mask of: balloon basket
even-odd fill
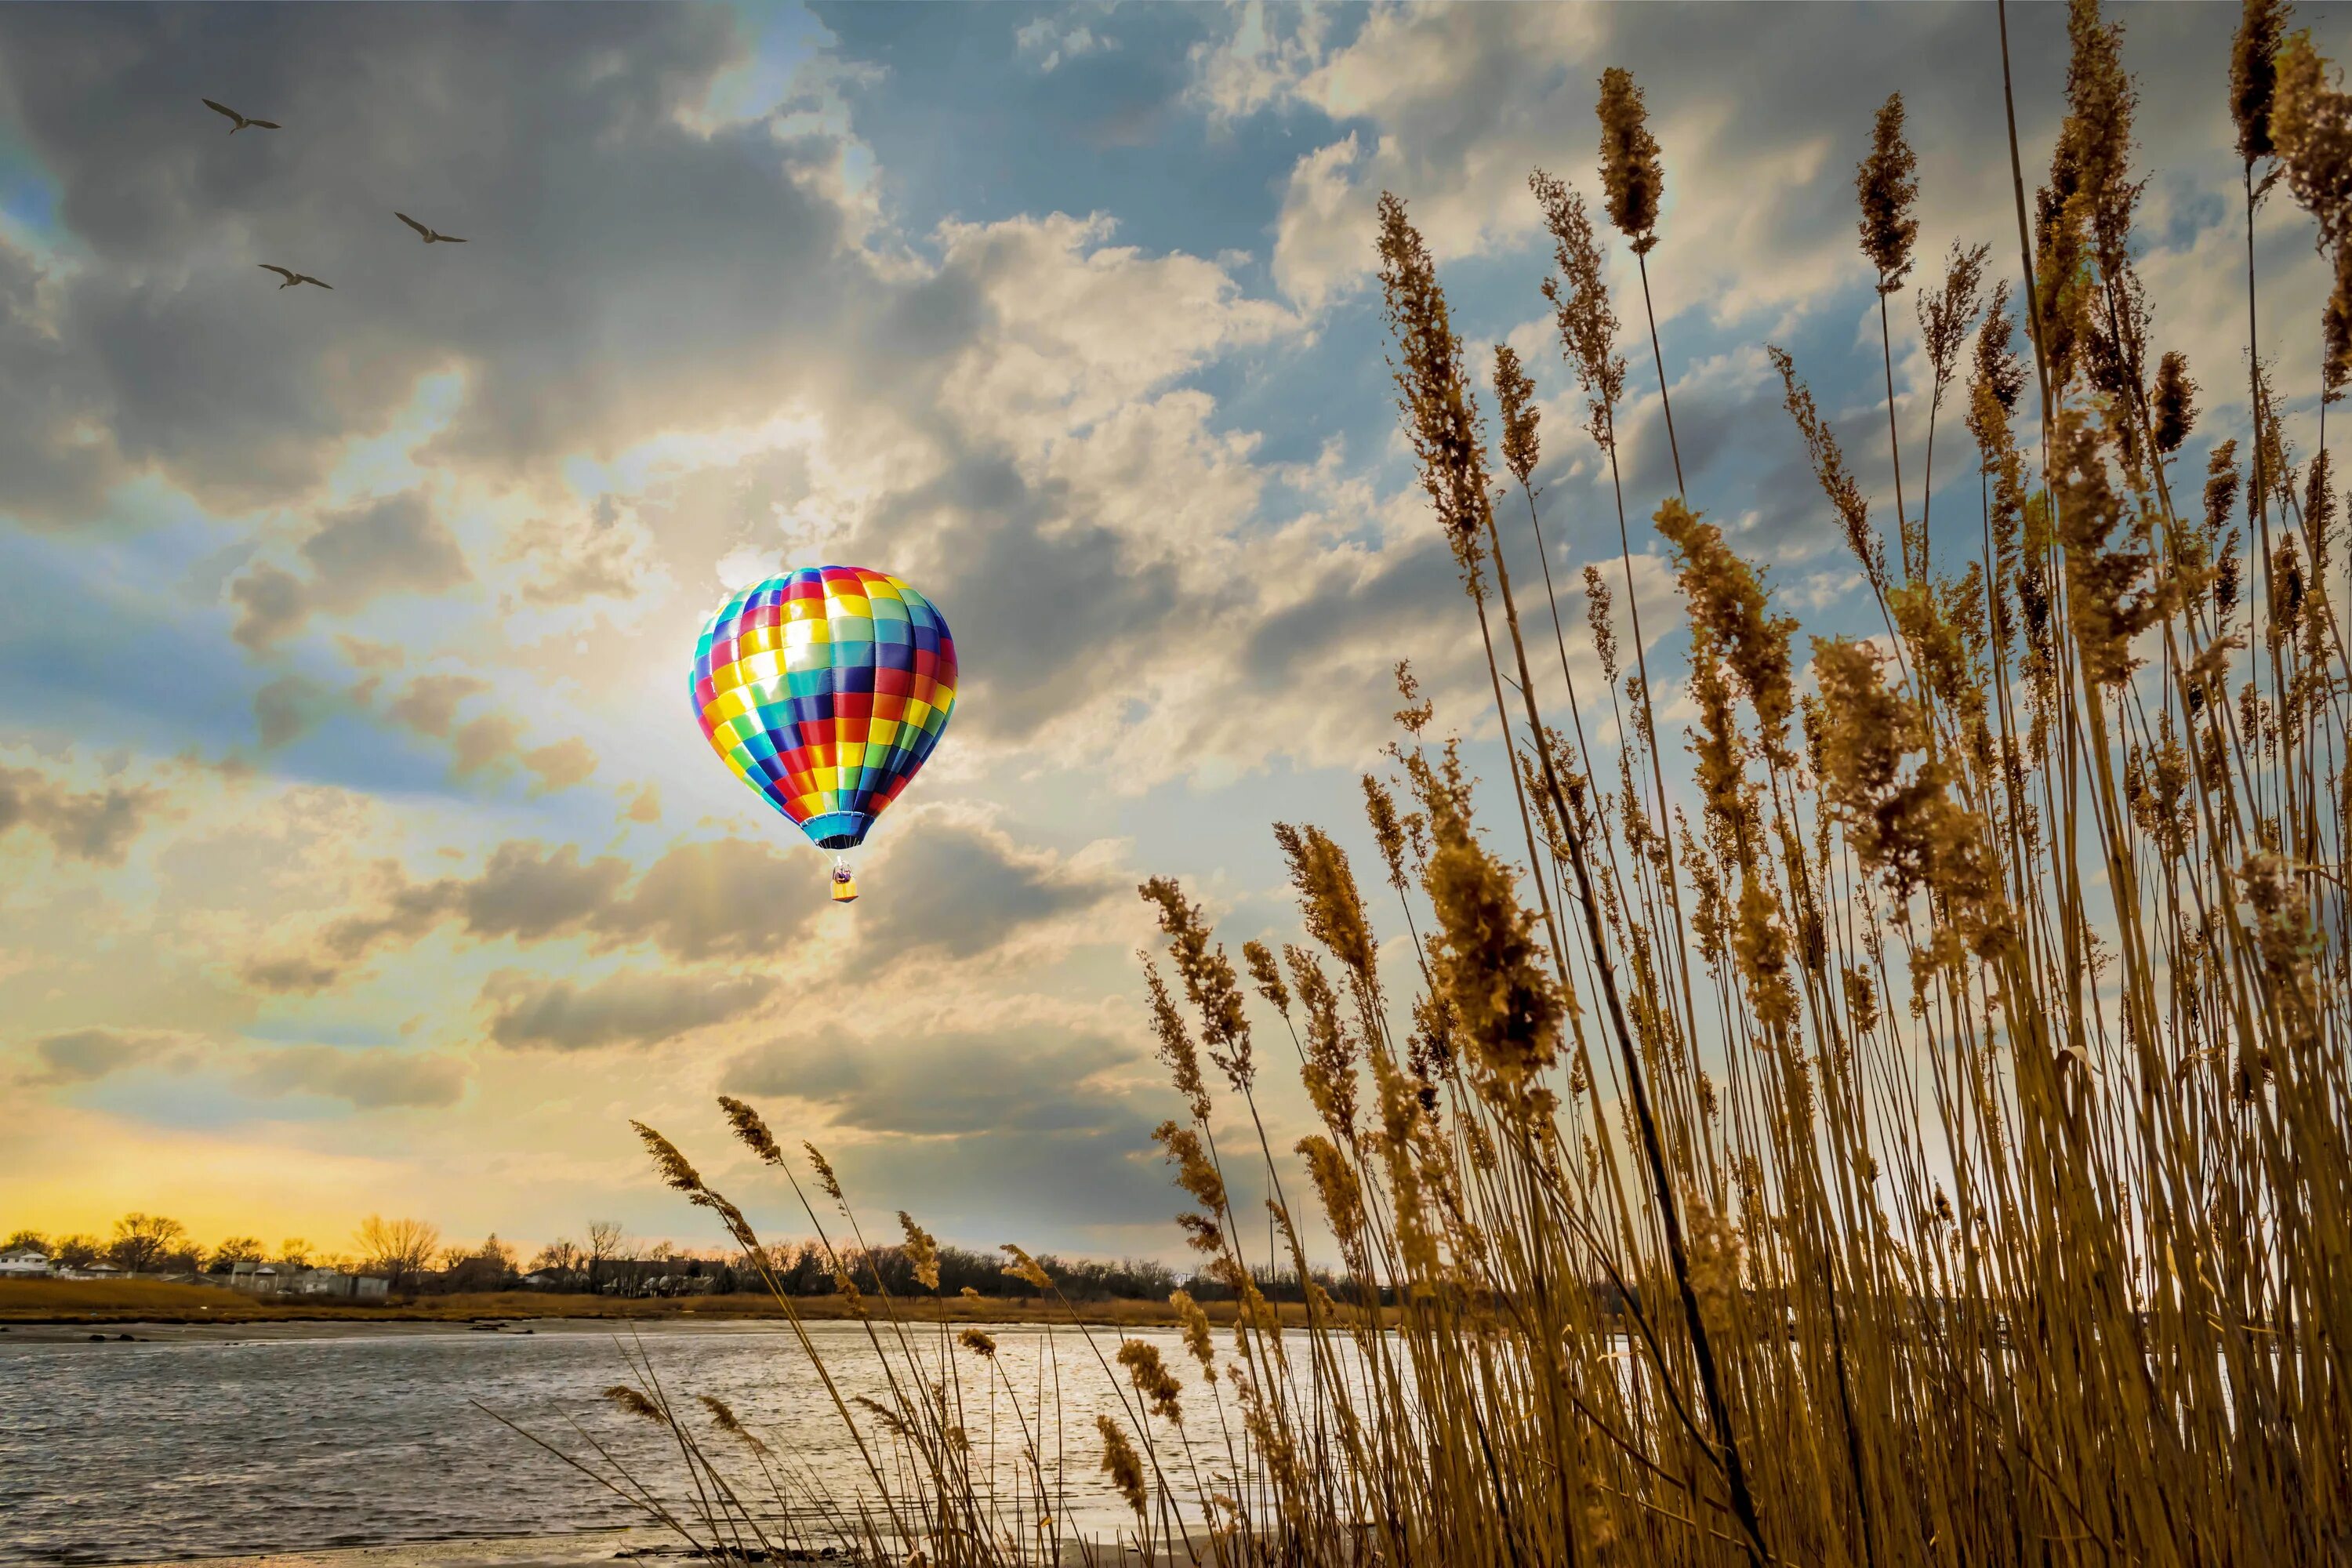
[[[837,904],[847,904],[856,900],[858,894],[854,876],[845,863],[837,863],[831,875],[831,900]]]

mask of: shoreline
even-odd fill
[[[74,1331],[68,1337],[173,1328],[356,1330],[369,1331],[434,1328],[455,1331],[522,1331],[562,1323],[633,1324],[638,1327],[759,1323],[787,1329],[793,1314],[806,1322],[901,1320],[926,1323],[1083,1325],[1113,1328],[1176,1325],[1180,1315],[1166,1301],[1123,1299],[1066,1306],[1058,1301],[1008,1297],[866,1299],[863,1313],[840,1295],[793,1299],[791,1315],[767,1296],[625,1298],[511,1291],[424,1298],[376,1306],[274,1301],[203,1287],[156,1284],[20,1287],[0,1280],[0,1343],[57,1338],[44,1330]],[[1202,1303],[1213,1323],[1233,1321],[1234,1302]],[[1304,1326],[1304,1308],[1296,1302],[1278,1306],[1286,1325]]]
[[[685,1562],[684,1554],[661,1552],[664,1542],[676,1547],[676,1537],[665,1530],[642,1525],[575,1531],[153,1560],[97,1566],[100,1568],[580,1568],[583,1564],[648,1556],[674,1556]]]

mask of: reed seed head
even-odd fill
[[[1660,147],[1648,126],[1643,90],[1627,69],[1612,66],[1603,72],[1596,111],[1601,124],[1601,172],[1611,221],[1632,243],[1636,254],[1646,254],[1657,242],[1655,232],[1662,204],[1664,179]]]
[[[1002,1244],[1001,1249],[1010,1255],[1013,1260],[1003,1269],[1006,1276],[1021,1279],[1043,1295],[1052,1289],[1052,1278],[1034,1257],[1017,1244]]]
[[[1153,1412],[1172,1424],[1182,1425],[1181,1384],[1165,1365],[1157,1347],[1144,1341],[1130,1339],[1122,1342],[1115,1359],[1128,1371],[1130,1381],[1139,1394],[1150,1402]]]
[[[626,1384],[614,1384],[604,1390],[604,1398],[625,1413],[657,1425],[667,1425],[667,1418],[661,1407],[638,1389]]]
[[[1538,431],[1540,413],[1536,402],[1534,384],[1520,364],[1517,352],[1505,343],[1495,347],[1494,384],[1503,428],[1501,452],[1507,468],[1522,486],[1531,486],[1531,476],[1541,456]]]
[[[906,1238],[905,1249],[908,1260],[917,1279],[927,1289],[937,1290],[940,1285],[940,1256],[935,1237],[919,1226],[906,1210],[897,1213]]]
[[[1392,367],[1402,423],[1419,465],[1422,483],[1469,591],[1479,592],[1480,534],[1489,504],[1483,428],[1459,338],[1452,331],[1447,304],[1426,244],[1395,195],[1384,192],[1379,201],[1379,255],[1387,320],[1396,345]]]
[[[1857,166],[1855,181],[1861,213],[1859,228],[1862,251],[1878,273],[1877,288],[1882,296],[1900,289],[1909,269],[1919,223],[1913,214],[1918,194],[1916,155],[1904,138],[1905,109],[1900,94],[1890,94],[1875,114],[1871,152]]]
[[[2189,379],[2185,355],[2178,350],[2166,353],[2160,360],[2151,398],[2152,441],[2160,457],[2168,458],[2177,453],[2195,426],[2197,384]]]
[[[720,1095],[719,1101],[737,1136],[761,1159],[771,1164],[780,1166],[785,1163],[782,1151],[757,1110],[740,1100]]]
[[[2272,155],[2275,150],[2271,131],[2271,117],[2278,74],[2277,58],[2292,8],[2281,0],[2244,0],[2240,26],[2233,38],[2230,71],[2230,106],[2237,134],[2237,151],[2249,169],[2257,160]]]
[[[1244,943],[1244,957],[1254,986],[1261,996],[1272,1005],[1287,1019],[1290,1013],[1291,999],[1276,962],[1270,949],[1262,942],[1252,940]]]
[[[658,1172],[667,1184],[676,1190],[691,1194],[698,1194],[705,1191],[701,1177],[669,1140],[646,1124],[632,1120],[631,1125],[646,1147]]]
[[[1156,1037],[1158,1058],[1170,1071],[1174,1087],[1185,1100],[1189,1112],[1196,1121],[1206,1121],[1212,1106],[1200,1068],[1197,1049],[1163,979],[1150,955],[1139,952],[1145,973]]]
[[[843,1191],[835,1172],[824,1155],[813,1143],[804,1141],[803,1149],[821,1189],[837,1203],[845,1202]]]
[[[1104,1446],[1100,1468],[1140,1520],[1147,1514],[1148,1498],[1143,1463],[1123,1430],[1108,1415],[1097,1415],[1096,1423]]]
[[[1213,1377],[1214,1346],[1211,1323],[1205,1311],[1190,1293],[1180,1289],[1171,1294],[1170,1302],[1178,1311],[1187,1351],[1202,1367],[1203,1373]]]

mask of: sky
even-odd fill
[[[1868,630],[1764,344],[1790,351],[1885,519],[1893,508],[1878,299],[1856,243],[1853,173],[1885,94],[1905,95],[1921,186],[1920,278],[1955,240],[1991,244],[1994,278],[2018,270],[1996,17],[1990,6],[488,5],[0,7],[0,1228],[100,1231],[126,1209],[339,1249],[371,1212],[536,1245],[604,1218],[690,1246],[720,1238],[650,1175],[628,1122],[656,1124],[777,1235],[806,1227],[724,1131],[713,1097],[737,1093],[828,1153],[869,1221],[903,1206],[945,1240],[1104,1256],[1181,1252],[1152,1127],[1181,1108],[1152,1058],[1137,952],[1156,939],[1137,883],[1176,875],[1231,943],[1299,939],[1270,822],[1318,821],[1371,865],[1356,776],[1386,767],[1396,659],[1411,658],[1479,773],[1501,767],[1475,622],[1397,432],[1372,245],[1374,203],[1392,190],[1426,234],[1475,362],[1507,342],[1537,377],[1547,447],[1537,478],[1571,660],[1594,676],[1576,574],[1619,553],[1615,511],[1538,286],[1550,258],[1526,180],[1540,165],[1598,201],[1596,79],[1622,64],[1643,84],[1667,173],[1651,285],[1688,490],[1813,632]],[[730,592],[781,569],[837,561],[895,572],[943,611],[964,679],[944,744],[856,857],[863,899],[830,906],[822,856],[709,753],[688,698],[694,635]],[[2147,185],[2138,245],[2162,346],[2187,353],[2212,430],[2244,421],[2246,221],[2223,89],[2235,7],[2126,7]],[[1686,632],[1648,514],[1673,486],[1638,276],[1609,235],[1633,402],[1621,418],[1636,586],[1670,729]],[[2311,442],[2324,272],[2304,216],[2278,195],[2255,226],[2264,319],[2297,445]],[[2018,127],[2030,182],[2063,115],[2063,10],[2011,8]],[[1915,510],[1932,399],[1910,289],[1890,300],[1895,401]],[[1979,531],[1975,467],[1948,402],[1931,477],[1938,550],[1969,553]],[[1286,1149],[1312,1112],[1270,1069],[1269,1133]],[[2343,17],[2301,6],[2323,53],[2344,52]],[[229,133],[205,97],[283,126]],[[468,242],[422,246],[394,209]],[[1515,574],[1539,581],[1532,538],[1512,536]],[[281,291],[267,263],[327,280]]]

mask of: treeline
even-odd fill
[[[269,1265],[284,1272],[321,1268],[385,1279],[394,1295],[477,1293],[527,1289],[632,1297],[766,1292],[769,1277],[789,1297],[819,1297],[840,1292],[843,1278],[865,1293],[928,1294],[903,1247],[828,1248],[814,1240],[772,1243],[759,1260],[737,1250],[681,1248],[663,1240],[633,1237],[617,1221],[591,1221],[580,1239],[559,1237],[526,1258],[493,1234],[479,1244],[444,1244],[437,1226],[412,1218],[369,1217],[357,1228],[351,1247],[334,1252],[293,1237],[269,1247],[252,1236],[233,1236],[205,1247],[174,1219],[135,1212],[117,1221],[109,1237],[16,1229],[0,1249],[37,1248],[60,1273],[83,1273],[103,1263],[125,1274],[174,1278],[234,1274],[239,1264]],[[1060,1295],[1078,1304],[1127,1299],[1162,1301],[1180,1289],[1206,1302],[1232,1299],[1230,1285],[1151,1259],[1105,1260],[1045,1254],[1038,1258]],[[945,1245],[938,1249],[939,1295],[1034,1300],[1036,1289],[1006,1272],[1003,1255]],[[1305,1289],[1296,1274],[1260,1272],[1255,1283],[1270,1300],[1302,1302]],[[1314,1280],[1336,1296],[1357,1299],[1355,1289],[1338,1277],[1318,1270]]]

